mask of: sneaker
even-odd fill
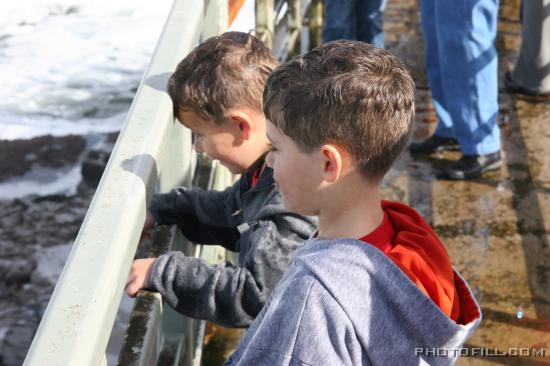
[[[412,143],[409,148],[411,154],[430,154],[435,152],[439,152],[453,150],[459,150],[460,148],[458,142],[455,138],[441,137],[433,135],[431,137],[425,140],[420,142]]]
[[[532,90],[525,88],[518,84],[512,79],[510,71],[507,71],[504,76],[503,80],[506,91],[517,94],[521,94],[534,97],[546,97],[550,96],[550,92],[540,92]]]
[[[498,169],[502,164],[499,150],[495,153],[483,155],[464,155],[450,167],[436,175],[438,179],[459,180],[475,179],[481,176],[486,171]]]

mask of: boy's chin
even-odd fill
[[[226,168],[233,174],[241,174],[245,172],[247,170],[237,166],[224,163],[220,161],[220,164]]]

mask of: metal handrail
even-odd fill
[[[105,363],[105,350],[122,296],[126,280],[145,218],[146,208],[152,192],[156,190],[165,191],[174,186],[191,180],[192,155],[190,132],[173,121],[171,101],[165,91],[166,80],[177,64],[199,41],[202,33],[205,14],[205,2],[193,0],[176,0],[173,6],[149,66],[145,73],[123,128],[97,190],[25,360],[25,365],[99,365]]]
[[[132,260],[135,253],[151,194],[155,191],[167,191],[177,185],[190,185],[193,172],[193,158],[190,132],[174,121],[171,102],[165,91],[166,81],[179,61],[202,40],[222,32],[227,28],[228,16],[227,0],[175,0],[149,66],[142,80],[127,118],[100,183],[27,355],[24,365],[98,365],[106,363],[105,352]],[[295,50],[297,43],[304,40],[303,20],[310,4],[320,4],[320,0],[287,0],[290,11],[282,28],[275,25],[274,0],[256,0],[256,33],[271,47],[278,33],[283,33],[281,46],[275,46],[275,53],[281,61]],[[200,362],[200,355],[190,353],[189,348],[193,343],[187,334],[178,338],[178,351],[186,347],[186,364]],[[151,312],[166,317],[170,309],[163,310],[159,295],[146,295],[149,299]],[[167,334],[164,329],[157,329],[157,323],[141,344],[150,349],[146,343],[156,342]],[[214,259],[216,255],[212,247],[199,248],[194,255]],[[139,359],[137,364],[147,364],[156,356],[154,349],[147,357]],[[217,170],[216,182],[227,182]],[[186,322],[188,329],[193,323]]]

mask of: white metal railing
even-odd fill
[[[138,242],[151,194],[156,191],[164,192],[178,185],[190,185],[194,166],[190,132],[174,121],[171,101],[165,91],[166,81],[180,60],[202,40],[227,30],[228,0],[175,0],[148,69],[145,73],[106,169],[25,360],[25,365],[101,365],[106,363],[105,350],[123,293],[123,289]],[[283,60],[296,49],[297,42],[301,42],[302,51],[309,47],[308,29],[302,27],[303,21],[314,16],[318,18],[320,0],[276,0],[256,0],[256,27],[259,36],[271,46],[279,59]],[[151,364],[157,355],[159,341],[172,335],[170,328],[176,326],[172,309],[163,309],[158,295],[144,295],[144,301],[149,301],[148,311],[155,317],[162,314],[162,324],[148,322],[145,326],[152,328],[139,343],[143,346],[139,352],[148,353],[130,364]],[[195,340],[190,339],[190,333],[200,336],[202,323],[193,331],[191,322],[181,323],[178,317],[176,340],[178,354],[185,351],[184,363],[188,365],[200,363],[200,355],[189,351]],[[187,254],[215,260],[219,255],[214,247],[206,246]],[[230,182],[226,174],[217,169],[214,187],[220,189]],[[170,242],[177,240],[173,229]],[[285,9],[281,9],[281,3],[288,3]],[[188,244],[184,249],[194,251]],[[308,9],[318,9],[311,14]]]
[[[200,38],[219,33],[227,23],[222,14],[227,14],[227,2],[223,1],[176,0],[167,21],[149,66],[145,73],[127,118],[100,183],[25,360],[25,365],[99,365],[105,363],[105,350],[122,296],[126,280],[144,222],[146,210],[151,194],[156,190],[165,191],[179,184],[190,182],[192,171],[192,150],[190,132],[174,121],[171,102],[165,91],[166,81],[179,61],[198,44]]]

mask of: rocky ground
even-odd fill
[[[20,365],[24,359],[42,315],[47,305],[57,279],[91,201],[105,161],[115,136],[111,135],[99,136],[109,143],[101,150],[89,150],[86,138],[78,136],[55,137],[49,136],[35,138],[30,140],[0,141],[0,183],[19,177],[35,169],[45,168],[59,168],[68,166],[81,165],[84,178],[73,195],[49,195],[45,196],[33,195],[11,200],[0,201],[0,366]]]

